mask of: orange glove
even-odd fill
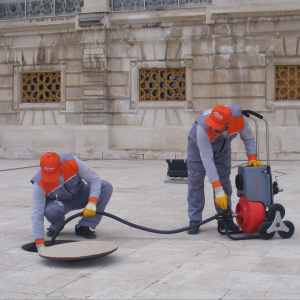
[[[91,217],[96,215],[96,205],[98,200],[96,199],[98,198],[90,197],[87,205],[86,206],[83,210],[83,217]]]

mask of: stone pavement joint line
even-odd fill
[[[276,234],[272,240],[257,240],[233,241],[217,232],[217,222],[213,221],[202,226],[198,235],[191,236],[185,232],[173,235],[161,235],[137,230],[104,216],[96,231],[98,241],[106,241],[118,244],[118,250],[107,256],[95,259],[73,262],[43,259],[36,253],[22,250],[20,246],[33,242],[30,216],[32,187],[30,180],[38,170],[39,160],[6,160],[0,159],[0,170],[9,170],[0,173],[1,178],[0,185],[1,198],[0,207],[0,299],[244,299],[300,299],[300,238],[298,230],[300,223],[299,189],[300,163],[293,161],[271,161],[274,181],[279,171],[287,174],[278,177],[279,185],[283,192],[275,195],[275,202],[284,205],[286,212],[284,220],[288,220],[294,223],[296,229],[293,238],[283,239]],[[114,187],[114,191],[106,211],[135,224],[156,229],[167,230],[182,228],[188,225],[187,206],[187,184],[166,184],[167,163],[163,160],[89,160],[85,162],[103,179],[110,181]],[[206,179],[205,185],[206,201],[203,218],[207,218],[215,214],[211,186]],[[65,226],[57,239],[66,240],[85,240],[74,235],[74,227],[80,219],[74,219]],[[233,207],[238,203],[234,181],[237,170],[236,165],[243,163],[233,161],[231,178],[233,187]],[[45,220],[45,233],[49,223]],[[66,217],[78,212],[74,211]]]

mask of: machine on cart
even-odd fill
[[[247,110],[242,111],[245,116],[250,118],[255,121],[257,150],[258,150],[258,125],[256,119],[250,116],[250,114],[264,121],[266,128],[266,145],[267,165],[254,167],[243,166],[239,166],[235,181],[237,190],[237,194],[240,198],[236,206],[236,213],[232,213],[228,211],[224,211],[221,215],[220,219],[224,222],[226,233],[221,232],[218,228],[219,233],[225,234],[230,238],[234,240],[240,240],[257,238],[261,238],[265,240],[271,239],[277,232],[281,238],[290,238],[294,233],[295,229],[293,223],[289,221],[283,221],[285,214],[285,209],[280,203],[274,203],[274,195],[282,191],[279,187],[277,180],[272,183],[272,176],[269,157],[269,133],[268,122],[259,113]],[[249,234],[258,232],[258,236],[234,237],[230,236],[234,233],[229,233],[226,224],[232,217],[236,217],[236,221],[242,231],[238,232]],[[259,155],[259,150],[256,154]]]

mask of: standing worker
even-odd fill
[[[102,181],[96,173],[79,159],[70,154],[60,155],[49,152],[42,155],[40,162],[41,170],[32,178],[33,190],[33,194],[31,212],[32,226],[33,234],[38,251],[44,247],[44,215],[51,224],[48,229],[47,236],[52,237],[58,227],[64,220],[67,213],[73,210],[83,209],[83,216],[79,222],[75,227],[75,234],[88,239],[95,239],[96,235],[90,228],[94,229],[100,222],[102,215],[96,214],[96,212],[103,212],[112,194],[113,189],[111,184],[106,181]]]
[[[248,166],[263,166],[261,162],[256,160],[256,145],[255,138],[245,116],[242,114],[240,106],[231,105],[227,106],[222,105],[218,105],[212,109],[207,110],[201,113],[196,119],[190,131],[188,138],[187,160],[188,176],[188,194],[187,198],[188,204],[188,214],[191,226],[202,221],[202,213],[205,205],[204,184],[205,173],[206,174],[214,190],[215,208],[218,213],[222,210],[231,209],[231,202],[232,188],[230,180],[231,166],[231,142],[239,133],[240,137],[244,144],[248,158]],[[228,226],[228,230],[232,232],[239,232],[239,227],[231,220]],[[188,234],[198,234],[200,225],[188,231]],[[224,224],[218,220],[218,226],[219,230],[224,230]]]

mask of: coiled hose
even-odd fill
[[[217,218],[217,215],[213,216],[195,224],[190,226],[178,229],[172,230],[158,230],[146,227],[141,226],[127,221],[116,216],[112,214],[104,212],[97,212],[97,214],[103,215],[118,221],[124,224],[135,228],[141,230],[159,234],[174,234],[186,231],[197,227],[207,223]],[[52,246],[55,240],[59,233],[64,227],[67,223],[74,219],[83,215],[83,212],[81,212],[71,216],[64,221],[59,226],[56,230],[48,246]]]

